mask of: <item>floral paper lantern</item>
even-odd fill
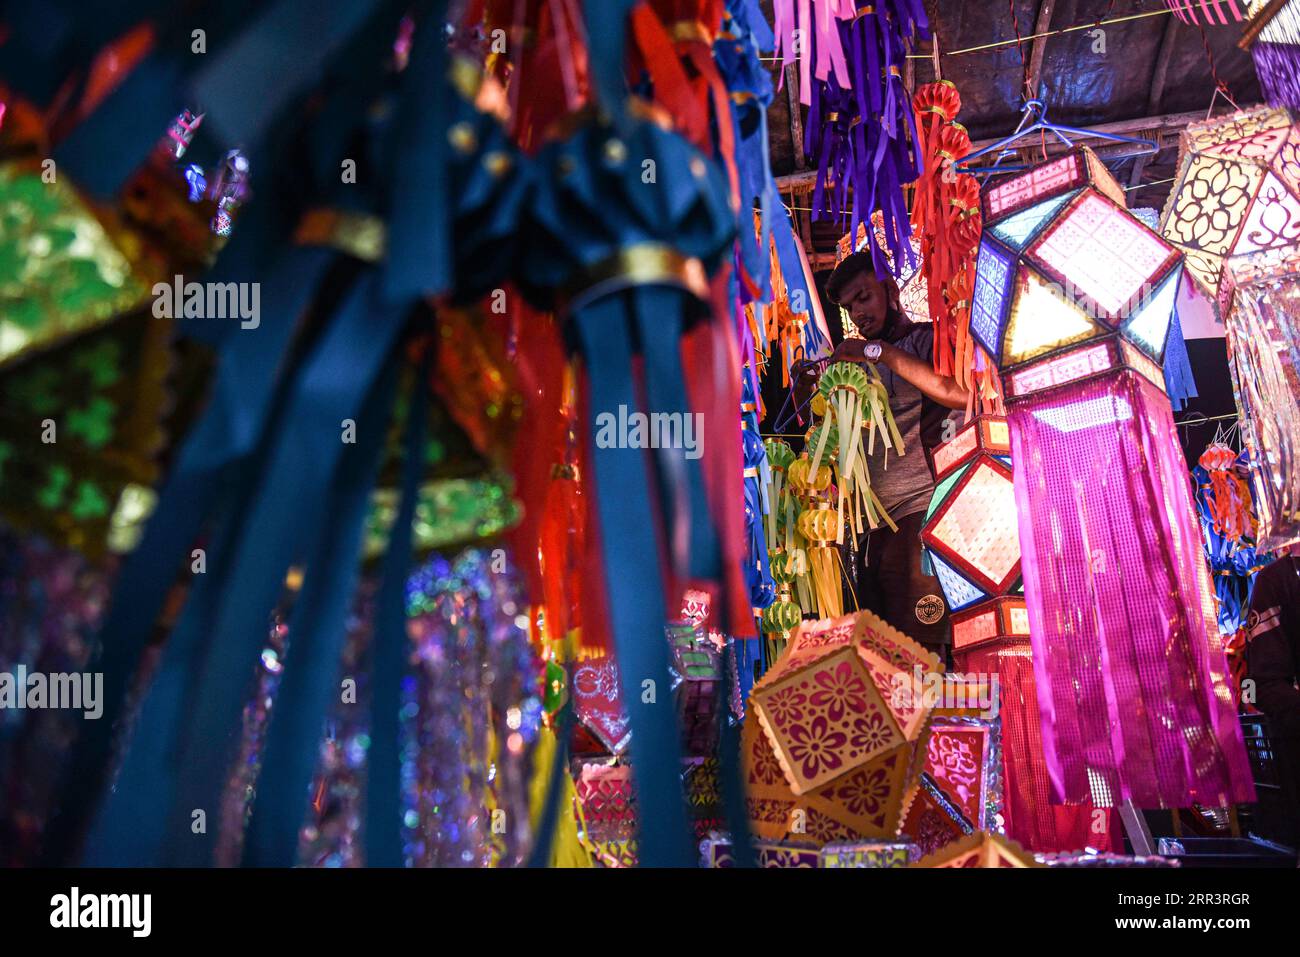
[[[755,685],[742,737],[748,807],[753,829],[758,836],[774,840],[803,838],[823,844],[834,841],[896,837],[910,778],[917,770],[917,755],[931,709],[915,697],[896,693],[901,686],[910,687],[918,670],[923,676],[940,671],[939,659],[868,611],[840,618],[804,623],[792,637],[786,652]]]
[[[958,841],[952,843],[912,864],[913,868],[1022,868],[1042,866],[1018,843],[999,834],[977,831]]]
[[[1260,523],[1258,544],[1266,551],[1300,542],[1300,281],[1295,277],[1300,270],[1300,117],[1288,110],[1262,107],[1188,127],[1183,136],[1178,178],[1164,213],[1163,235],[1186,252],[1190,274],[1216,304],[1225,321],[1232,374]]]
[[[1187,469],[1179,446],[1161,366],[1183,263],[1180,253],[1123,209],[1122,189],[1094,155],[1082,148],[991,186],[984,198],[986,213],[973,328],[1004,370],[1024,581],[1045,759],[1055,800],[1109,807],[1128,801],[1143,807],[1219,806],[1253,797],[1249,768],[1226,677],[1224,650],[1215,627],[1211,587],[1200,553]]]

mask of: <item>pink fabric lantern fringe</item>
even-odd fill
[[[1129,799],[1138,807],[1167,808],[1254,800],[1254,789],[1229,685],[1224,649],[1216,628],[1210,583],[1200,547],[1188,471],[1178,442],[1169,401],[1157,388],[1129,369],[1027,398],[1009,409],[1024,581],[1028,603],[1044,752],[1056,802],[1115,806]]]
[[[1204,23],[1208,25],[1227,25],[1233,22],[1241,22],[1246,18],[1247,0],[1170,0],[1166,0],[1166,4],[1181,21],[1191,24]]]
[[[1044,759],[1032,656],[995,649],[973,651],[966,657],[965,671],[997,675],[999,690],[999,715],[1002,723],[1003,807],[1005,833],[1026,848],[1037,853],[1074,852],[1089,848],[1117,853],[1124,852],[1116,811],[1098,808],[1090,802],[1068,805],[1051,802],[1051,784]]]

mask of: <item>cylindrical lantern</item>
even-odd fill
[[[1092,802],[1066,806],[1051,803],[1051,790],[1044,757],[1032,664],[1029,624],[1020,571],[1021,562],[1009,432],[1005,417],[988,415],[975,418],[933,452],[936,487],[922,532],[927,557],[936,573],[951,611],[954,664],[961,673],[996,676],[1002,777],[1002,811],[1006,834],[1035,852],[1071,851],[1089,847],[1108,847],[1109,813],[1102,833],[1095,828]]]
[[[1194,520],[1190,484],[1160,372],[1182,267],[1182,255],[1125,210],[1123,190],[1092,152],[1082,147],[1012,178],[996,181],[983,195],[986,230],[981,246],[971,329],[1000,364],[1006,389],[1024,580],[1045,756],[1055,798],[1070,803],[1088,800],[1099,806],[1178,807],[1253,799],[1253,785],[1226,677],[1226,661],[1214,621],[1210,585]]]
[[[1250,51],[1265,98],[1270,105],[1300,109],[1300,1],[1287,0],[1287,2],[1261,4],[1252,17],[1239,44]]]

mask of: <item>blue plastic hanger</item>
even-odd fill
[[[1104,157],[1107,161],[1157,153],[1160,146],[1153,140],[1056,124],[1048,120],[1046,106],[1041,99],[1029,99],[1024,105],[1020,122],[1012,135],[970,154],[954,165],[957,172],[994,174],[1016,172],[1029,168],[1030,164],[1001,166],[1002,159],[1012,152],[1011,145],[1027,136],[1043,131],[1051,133],[1069,149],[1075,145],[1072,137],[1086,138],[1130,145],[1134,148]],[[998,152],[998,159],[990,166],[971,168],[971,163],[993,152]]]

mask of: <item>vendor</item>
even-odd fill
[[[1261,571],[1255,581],[1247,624],[1247,677],[1254,682],[1255,705],[1268,719],[1270,736],[1278,766],[1278,782],[1284,796],[1295,802],[1300,792],[1300,558],[1292,555],[1279,559]],[[1294,844],[1300,836],[1300,808],[1292,804],[1290,816],[1290,831],[1281,838]]]
[[[826,287],[829,299],[841,306],[862,338],[845,339],[838,344],[830,361],[874,362],[888,391],[890,407],[904,443],[904,456],[882,454],[870,455],[867,462],[872,489],[898,528],[893,532],[886,525],[871,532],[863,548],[847,550],[845,567],[851,577],[852,592],[849,603],[871,611],[944,658],[950,638],[950,625],[938,579],[922,571],[920,533],[935,484],[928,453],[953,432],[944,428],[951,410],[965,409],[969,394],[953,378],[935,373],[932,364],[933,333],[931,325],[911,322],[901,310],[898,287],[891,276],[877,276],[869,250],[848,256],[833,270]],[[800,373],[795,384],[795,399],[804,408],[815,388],[821,369],[809,366]]]

